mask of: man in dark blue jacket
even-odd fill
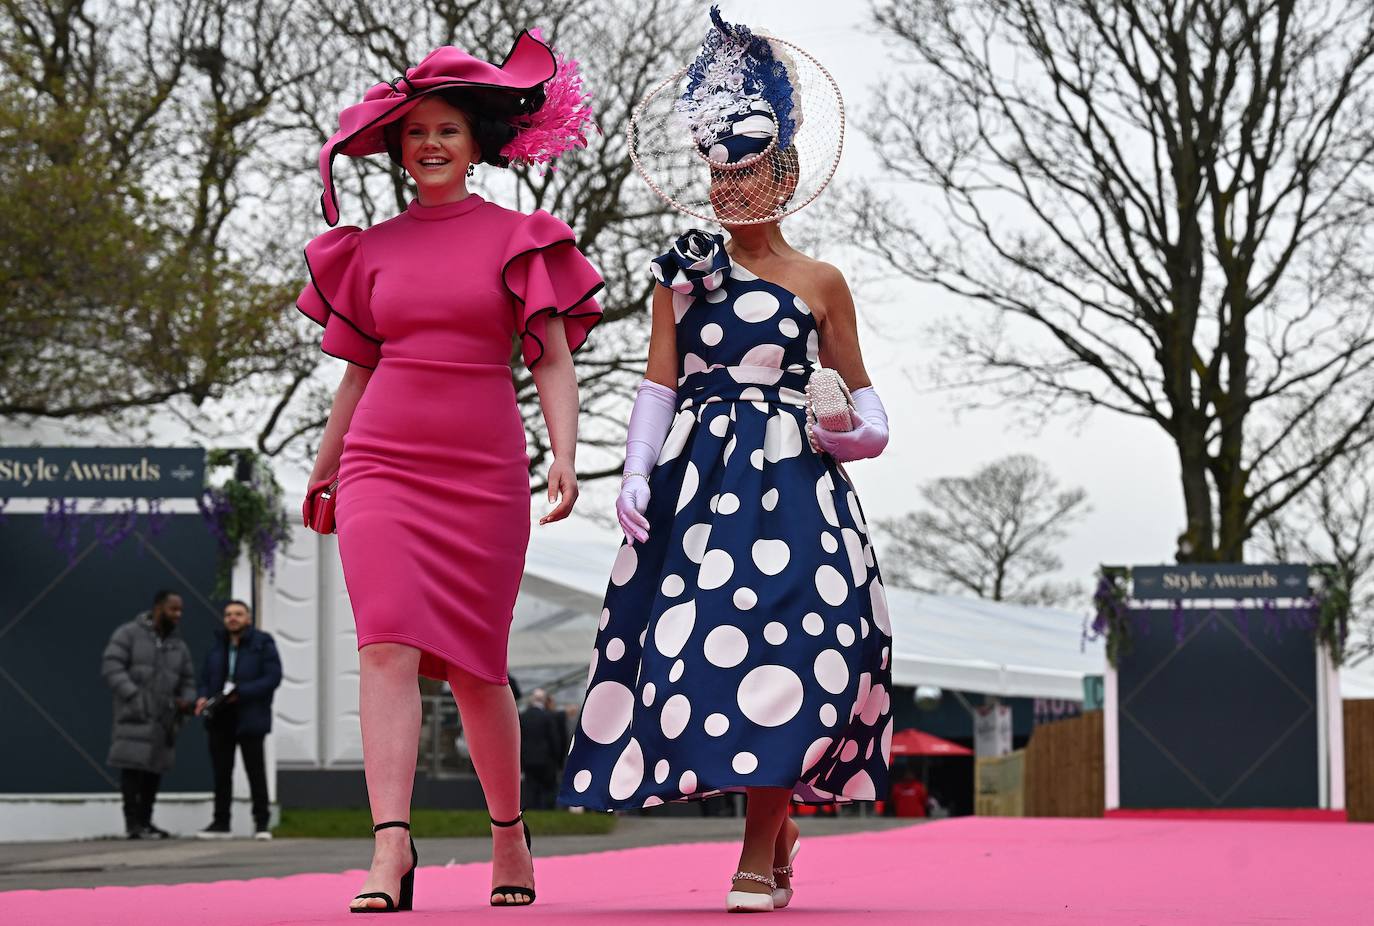
[[[271,729],[273,693],[283,680],[280,659],[271,634],[253,628],[251,610],[246,603],[236,600],[227,603],[223,612],[224,632],[217,635],[216,643],[207,654],[200,673],[196,714],[206,716],[206,727],[214,774],[214,817],[211,825],[197,834],[199,838],[229,838],[233,770],[236,747],[242,754],[250,789],[256,839],[270,839],[268,793],[263,742]]]

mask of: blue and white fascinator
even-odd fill
[[[812,202],[831,179],[838,164],[844,136],[844,106],[834,79],[813,57],[793,44],[746,26],[726,22],[715,5],[710,10],[711,26],[694,61],[657,86],[637,107],[629,128],[630,152],[635,165],[657,194],[678,210],[698,218],[734,225],[776,221]]]

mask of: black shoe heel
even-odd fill
[[[536,896],[534,889],[515,885],[503,885],[492,888],[490,905],[494,907],[521,907],[528,906],[534,903]],[[498,821],[493,818],[489,818],[492,825],[499,827],[510,827],[520,823],[523,827],[527,850],[531,853],[531,867],[533,872],[532,847],[532,839],[530,829],[524,820],[523,812],[515,818],[509,821]],[[496,900],[496,896],[506,894],[514,895],[518,898],[527,898],[511,903]]]
[[[401,879],[397,898],[393,899],[390,895],[384,892],[369,892],[356,895],[354,900],[375,898],[385,901],[386,907],[350,907],[350,913],[387,913],[412,911],[416,870],[418,866],[418,853],[412,837],[409,843],[412,851],[412,867]],[[374,825],[373,830],[374,834],[383,829],[393,827],[401,827],[409,831],[410,823],[402,821],[390,821]]]

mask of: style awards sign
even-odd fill
[[[0,448],[0,498],[186,498],[199,496],[204,488],[205,451],[199,448],[84,448]]]
[[[1193,599],[1254,598],[1300,598],[1309,596],[1309,567],[1305,565],[1181,564],[1172,566],[1138,566],[1131,569],[1132,594],[1135,599]]]

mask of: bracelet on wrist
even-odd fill
[[[625,471],[622,477],[622,486],[632,477],[642,477],[646,482],[649,482],[649,475],[646,473],[635,471]]]

